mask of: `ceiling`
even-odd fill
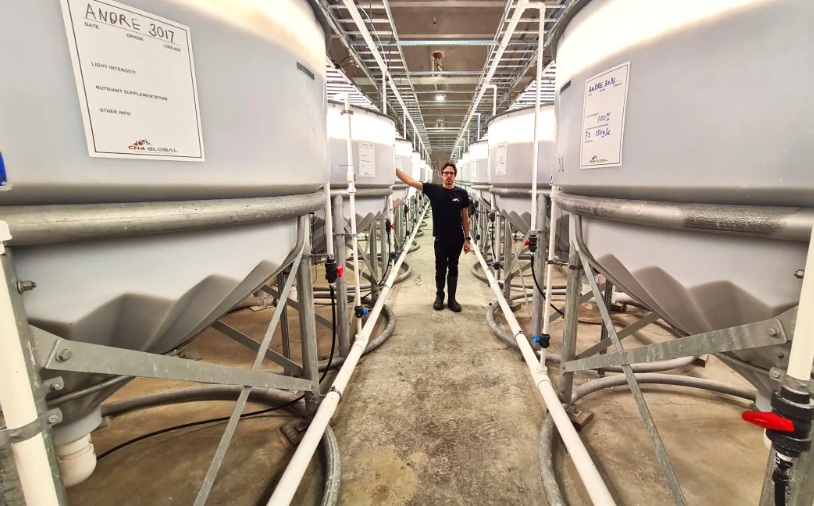
[[[487,90],[479,104],[473,103],[481,89],[487,85],[484,78],[514,11],[515,0],[356,0],[355,4],[419,132],[420,137],[435,163],[442,163],[451,157],[455,146],[464,147],[475,140],[478,121],[474,113],[481,112],[481,126],[492,113],[492,90]],[[365,96],[382,110],[382,73],[343,0],[318,0],[333,31],[328,53],[329,61],[355,83]],[[491,82],[497,86],[497,113],[520,104],[533,104],[535,67],[537,51],[539,9],[528,9],[522,14]],[[548,0],[545,29],[549,31],[569,0]],[[403,110],[388,89],[387,111],[401,126]],[[544,81],[541,89],[544,99],[553,100],[553,81]],[[545,75],[553,78],[554,69],[547,49],[543,63],[548,66]],[[415,135],[411,126],[407,136],[412,140]],[[462,129],[469,117],[469,126]],[[513,103],[525,91],[519,102]]]

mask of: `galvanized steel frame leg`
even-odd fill
[[[503,290],[505,299],[511,304],[511,281],[513,276],[511,275],[512,263],[512,254],[513,250],[512,245],[512,231],[510,222],[507,218],[504,222],[503,231],[503,256],[500,261],[503,266],[504,279],[504,285]]]
[[[386,221],[384,217],[378,221],[379,225],[378,229],[380,234],[379,241],[379,249],[381,258],[380,261],[381,270],[382,274],[382,278],[384,278],[384,273],[386,272],[389,259],[385,254],[389,247],[387,240]]]
[[[605,308],[610,308],[612,302],[613,286],[609,280],[606,280],[601,301],[597,300],[597,304],[604,304]],[[606,326],[602,324],[599,342],[601,342],[608,338],[608,332]],[[605,368],[600,368],[597,371],[600,378],[605,376]],[[607,353],[605,348],[599,351],[599,355],[604,355]]]
[[[348,314],[348,307],[347,276],[344,274],[338,278],[336,283],[337,293],[337,326],[340,357],[347,357],[350,350],[349,326],[350,322]],[[333,209],[335,254],[337,265],[346,266],[346,255],[347,251],[346,242],[343,197],[339,195],[333,198]]]
[[[371,300],[374,304],[378,297],[379,292],[378,285],[378,277],[379,279],[377,244],[376,232],[378,227],[377,224],[378,220],[374,220],[369,227],[368,246],[369,256],[367,264],[371,274]]]
[[[291,360],[290,337],[290,332],[289,317],[287,309],[287,300],[282,299],[278,299],[278,305],[284,305],[281,320],[281,325],[282,353],[285,358]],[[285,284],[285,280],[287,276],[287,270],[277,276],[277,286],[281,287]],[[293,375],[293,371],[286,369],[285,374],[291,376]]]
[[[581,290],[582,270],[576,246],[572,242],[570,246],[568,259],[569,269],[567,277],[565,312],[563,324],[562,365],[574,359],[576,352],[576,347],[578,332],[579,309],[582,297]],[[566,373],[561,366],[560,393],[560,398],[563,403],[570,403],[573,389],[573,373]]]
[[[301,332],[303,378],[311,382],[311,390],[305,392],[306,410],[309,415],[313,414],[318,406],[320,396],[316,325],[315,314],[313,310],[314,302],[311,267],[311,247],[310,238],[306,235],[305,246],[305,253],[297,271],[298,302],[301,309],[298,313]],[[307,226],[307,222],[301,218],[300,226]]]
[[[545,266],[547,242],[544,233],[547,221],[547,210],[546,206],[547,202],[547,198],[540,194],[538,197],[537,235],[538,239],[538,248],[534,255],[532,260],[534,268],[535,279],[533,279],[533,287],[532,310],[531,316],[532,324],[532,336],[536,337],[541,335],[542,327],[542,315],[544,304],[543,295],[540,290],[543,289],[544,280],[539,278],[543,273]]]
[[[650,440],[675,504],[683,506],[686,502],[664,446],[635,376],[630,365],[622,365],[624,374],[646,428]],[[603,295],[594,277],[592,269],[585,253],[572,246],[571,251],[576,250],[578,254],[595,299],[601,302]],[[618,352],[625,351],[618,337],[607,307],[601,303],[597,305],[604,324],[607,329],[609,336]],[[565,356],[562,361],[565,363]]]

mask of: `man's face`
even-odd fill
[[[444,187],[450,187],[454,186],[455,176],[455,170],[451,167],[447,167],[442,170],[441,176]]]

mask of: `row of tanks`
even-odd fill
[[[565,9],[549,41],[557,63],[555,103],[542,104],[539,114],[539,161],[536,168],[540,189],[559,188],[570,234],[589,251],[593,267],[613,280],[619,289],[650,307],[681,332],[691,335],[739,326],[775,317],[798,305],[814,207],[814,132],[809,125],[814,109],[814,94],[808,85],[814,77],[814,68],[801,63],[812,40],[807,20],[814,19],[814,3],[803,0],[731,0],[724,2],[653,2],[645,0],[575,0]],[[528,233],[531,202],[501,188],[531,189],[534,107],[496,115],[488,124],[487,139],[471,145],[462,160],[474,197],[486,208],[498,209],[518,232]],[[769,370],[787,368],[790,344],[729,352],[721,358],[758,388],[758,407],[768,410],[770,394],[780,386]]]

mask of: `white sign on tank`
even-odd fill
[[[622,165],[622,152],[624,133],[624,121],[630,62],[626,62],[596,75],[586,80],[584,95],[581,150],[581,169],[617,166]]]
[[[204,150],[189,27],[110,0],[104,2],[93,0],[62,0],[62,9],[85,130],[89,156],[94,157],[190,161],[204,161]]]

